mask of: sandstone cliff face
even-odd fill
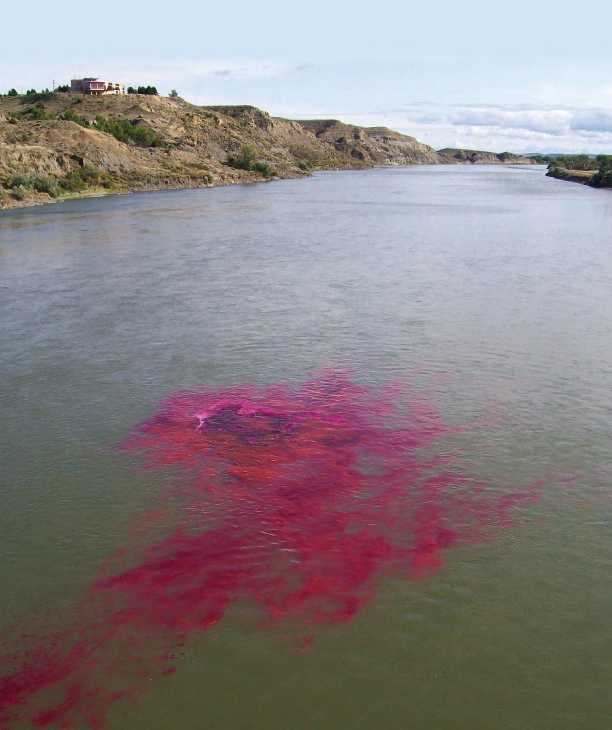
[[[441,161],[434,149],[409,136],[401,134],[384,127],[365,128],[346,124],[336,120],[301,120],[297,123],[317,138],[333,146],[335,150],[365,163],[380,165],[435,164]]]
[[[532,158],[513,154],[509,152],[497,153],[483,151],[451,148],[446,148],[438,151],[438,155],[442,164],[538,164]]]

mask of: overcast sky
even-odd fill
[[[199,104],[253,104],[277,116],[297,118],[331,117],[357,124],[392,127],[438,148],[456,146],[496,151],[612,153],[612,46],[608,40],[612,23],[612,3],[520,0],[505,4],[467,0],[463,2],[378,3],[270,2],[202,2],[128,3],[111,0],[101,4],[35,0],[27,4],[27,17],[18,2],[2,9],[0,53],[0,91],[44,87],[67,82],[74,75],[93,75],[133,85],[154,84],[162,94],[175,87],[186,100]]]

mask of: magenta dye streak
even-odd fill
[[[182,466],[187,476],[182,491],[170,490],[164,504],[143,516],[143,522],[178,509],[181,523],[170,535],[147,547],[122,550],[57,631],[24,633],[0,655],[0,728],[9,728],[16,720],[39,726],[103,728],[110,708],[120,699],[136,700],[153,678],[174,672],[176,655],[189,637],[208,631],[239,599],[260,606],[267,623],[290,619],[305,632],[294,651],[306,651],[316,638],[315,624],[348,622],[373,597],[382,578],[388,575],[422,578],[443,565],[443,552],[456,543],[489,540],[496,530],[513,525],[512,509],[537,497],[536,487],[485,498],[484,485],[449,470],[445,456],[423,458],[416,451],[453,431],[424,403],[409,402],[400,386],[380,390],[363,388],[344,375],[326,374],[302,386],[246,387],[219,392],[181,392],[167,401],[158,415],[137,427],[126,448],[145,450],[150,468],[172,463]]]

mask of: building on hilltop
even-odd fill
[[[113,82],[103,81],[97,78],[88,78],[79,79],[72,79],[70,89],[71,93],[77,93],[95,96],[113,94],[126,94],[125,86],[121,84]]]

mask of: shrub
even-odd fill
[[[12,97],[14,97],[18,95],[17,90],[13,88],[8,91],[7,96]]]
[[[85,184],[81,176],[79,171],[70,171],[60,180],[59,184],[62,189],[68,192],[79,192],[85,188]]]
[[[55,115],[51,113],[47,113],[44,103],[42,101],[38,101],[34,107],[28,107],[25,112],[30,115],[33,120],[50,120],[57,119]]]
[[[248,171],[254,171],[259,173],[266,177],[271,177],[278,174],[268,163],[257,160],[258,151],[255,145],[251,144],[244,144],[241,149],[241,154],[236,157],[229,154],[224,162],[227,166]]]
[[[55,199],[58,196],[60,191],[56,180],[51,177],[34,173],[30,175],[27,186],[28,187],[38,192],[46,193]]]
[[[300,170],[308,172],[312,170],[313,170],[313,164],[309,161],[305,159],[303,159],[298,162],[298,166]]]
[[[14,173],[8,183],[8,187],[14,189],[19,187],[24,186],[27,181],[27,176],[22,173]]]
[[[101,115],[97,115],[94,124],[95,128],[100,131],[108,133],[115,137],[118,141],[126,143],[132,143],[138,146],[145,147],[161,147],[162,143],[153,129],[139,123],[138,120],[108,120]]]
[[[169,97],[172,98],[176,98],[179,96],[178,93],[175,89],[172,89],[169,94]]]
[[[22,173],[14,173],[8,183],[8,187],[20,194],[24,191],[30,190],[34,190],[38,192],[44,192],[56,198],[60,191],[56,178],[36,173],[32,173],[28,176]],[[17,199],[22,200],[23,197]]]
[[[32,89],[26,93],[26,97],[25,102],[30,103],[41,101],[47,101],[51,99],[53,95],[49,90],[45,90],[39,93]]]
[[[100,185],[106,188],[111,188],[115,185],[109,174],[91,165],[84,165],[80,169],[67,172],[58,182],[59,187],[68,192],[80,192],[89,185]]]
[[[13,198],[20,201],[24,200],[27,196],[27,192],[26,188],[22,185],[12,189],[11,194]]]
[[[251,170],[258,172],[267,178],[278,175],[277,171],[272,168],[268,163],[260,161],[256,161],[252,166]]]
[[[88,122],[77,114],[71,107],[64,112],[62,116],[63,120],[75,122],[81,126],[85,127],[89,126]]]
[[[80,171],[80,176],[85,182],[94,181],[100,180],[104,174],[102,170],[91,165],[83,165]]]
[[[237,157],[230,155],[226,157],[225,164],[236,169],[241,169],[249,171],[253,169],[253,166],[257,159],[258,149],[252,144],[243,144],[241,150],[241,154]]]

